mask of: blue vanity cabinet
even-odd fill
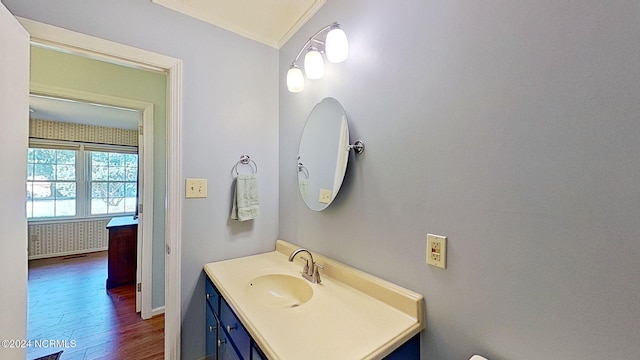
[[[255,342],[252,343],[251,352],[251,359],[254,360],[268,360],[268,358],[264,355]]]
[[[206,299],[206,360],[218,360],[218,338],[220,327],[218,318],[220,297],[217,291],[211,283],[208,280],[205,285]]]
[[[206,360],[218,360],[217,347],[219,325],[218,321],[209,305],[207,305],[206,308]]]
[[[420,334],[417,334],[410,339],[392,353],[385,357],[384,360],[399,360],[416,359],[420,359]]]
[[[250,359],[251,353],[251,338],[225,300],[221,297],[220,304],[220,324],[222,325],[225,332],[231,340],[232,344],[236,348],[242,359]]]
[[[219,335],[218,344],[217,342],[219,358],[221,360],[242,360],[243,358],[238,354],[228,336],[225,331],[220,331]]]
[[[205,286],[207,318],[206,321],[206,360],[267,360],[234,313],[228,304],[220,294],[211,281],[207,277]]]

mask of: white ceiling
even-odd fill
[[[98,104],[74,101],[64,99],[34,95],[30,95],[30,117],[37,119],[66,122],[99,126],[137,130],[142,114],[137,110],[133,110]]]
[[[153,2],[174,10],[268,45],[278,49],[287,42],[290,37],[298,31],[315,12],[323,6],[326,0],[152,0]]]

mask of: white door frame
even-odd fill
[[[4,169],[0,183],[0,195],[3,200],[0,210],[0,229],[2,229],[2,251],[0,251],[0,262],[3,270],[0,291],[2,295],[0,310],[0,339],[27,339],[26,327],[27,323],[27,223],[26,212],[21,210],[25,203],[24,176],[27,163],[26,158],[28,143],[28,113],[29,99],[28,95],[29,69],[29,35],[0,1],[0,47],[4,53],[0,57],[0,117],[0,141],[4,150],[0,158],[3,163]],[[21,360],[26,358],[26,348],[0,349],[2,359]]]
[[[33,42],[64,49],[72,53],[116,64],[148,70],[162,71],[168,74],[167,111],[167,186],[165,240],[166,246],[165,269],[165,359],[171,360],[180,358],[181,303],[181,288],[180,284],[181,266],[182,200],[182,190],[181,186],[182,172],[181,161],[182,153],[182,83],[183,79],[182,60],[68,30],[23,18],[17,18],[30,34]]]
[[[154,104],[152,103],[78,90],[31,82],[29,91],[34,94],[68,99],[83,102],[95,103],[141,111],[142,115],[140,126],[144,129],[140,136],[141,140],[138,145],[138,151],[142,166],[140,170],[140,186],[141,194],[140,199],[144,201],[145,212],[139,216],[137,257],[137,268],[136,281],[143,284],[141,291],[136,291],[136,311],[141,313],[142,319],[148,319],[155,315],[163,313],[164,306],[159,309],[152,309],[152,255],[153,221],[144,221],[144,219],[153,219],[153,200],[154,182],[153,173],[154,169],[153,164],[154,159],[153,148]]]

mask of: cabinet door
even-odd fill
[[[220,305],[220,318],[219,318],[221,326],[228,335],[230,339],[238,350],[238,351],[242,358],[247,360],[250,359],[251,349],[251,339],[238,318],[225,300],[221,298]]]
[[[206,360],[218,360],[218,348],[217,343],[218,339],[219,325],[218,321],[210,307],[208,303],[206,306]]]
[[[228,338],[226,333],[221,329],[218,333],[218,359],[223,360],[243,360],[236,352],[231,342]]]
[[[420,359],[420,334],[418,334],[406,342],[392,353],[383,359],[385,360],[401,360],[416,359]]]
[[[251,351],[251,360],[268,360],[266,356],[264,355],[255,342],[252,342]]]
[[[208,278],[205,283],[205,294],[207,303],[212,307],[214,313],[218,316],[220,311],[219,308],[219,299],[220,297],[218,292],[215,288],[214,286]]]

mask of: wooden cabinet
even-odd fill
[[[232,310],[208,277],[206,277],[205,290],[206,294],[207,328],[206,347],[207,351],[206,360],[264,360],[268,359],[262,352],[256,342],[251,338],[246,330]],[[417,334],[385,358],[385,360],[407,360],[420,358],[420,335]]]
[[[137,231],[138,221],[131,216],[113,218],[106,226],[109,234],[108,251],[108,277],[106,283],[107,289],[122,285],[136,282],[137,254]]]

